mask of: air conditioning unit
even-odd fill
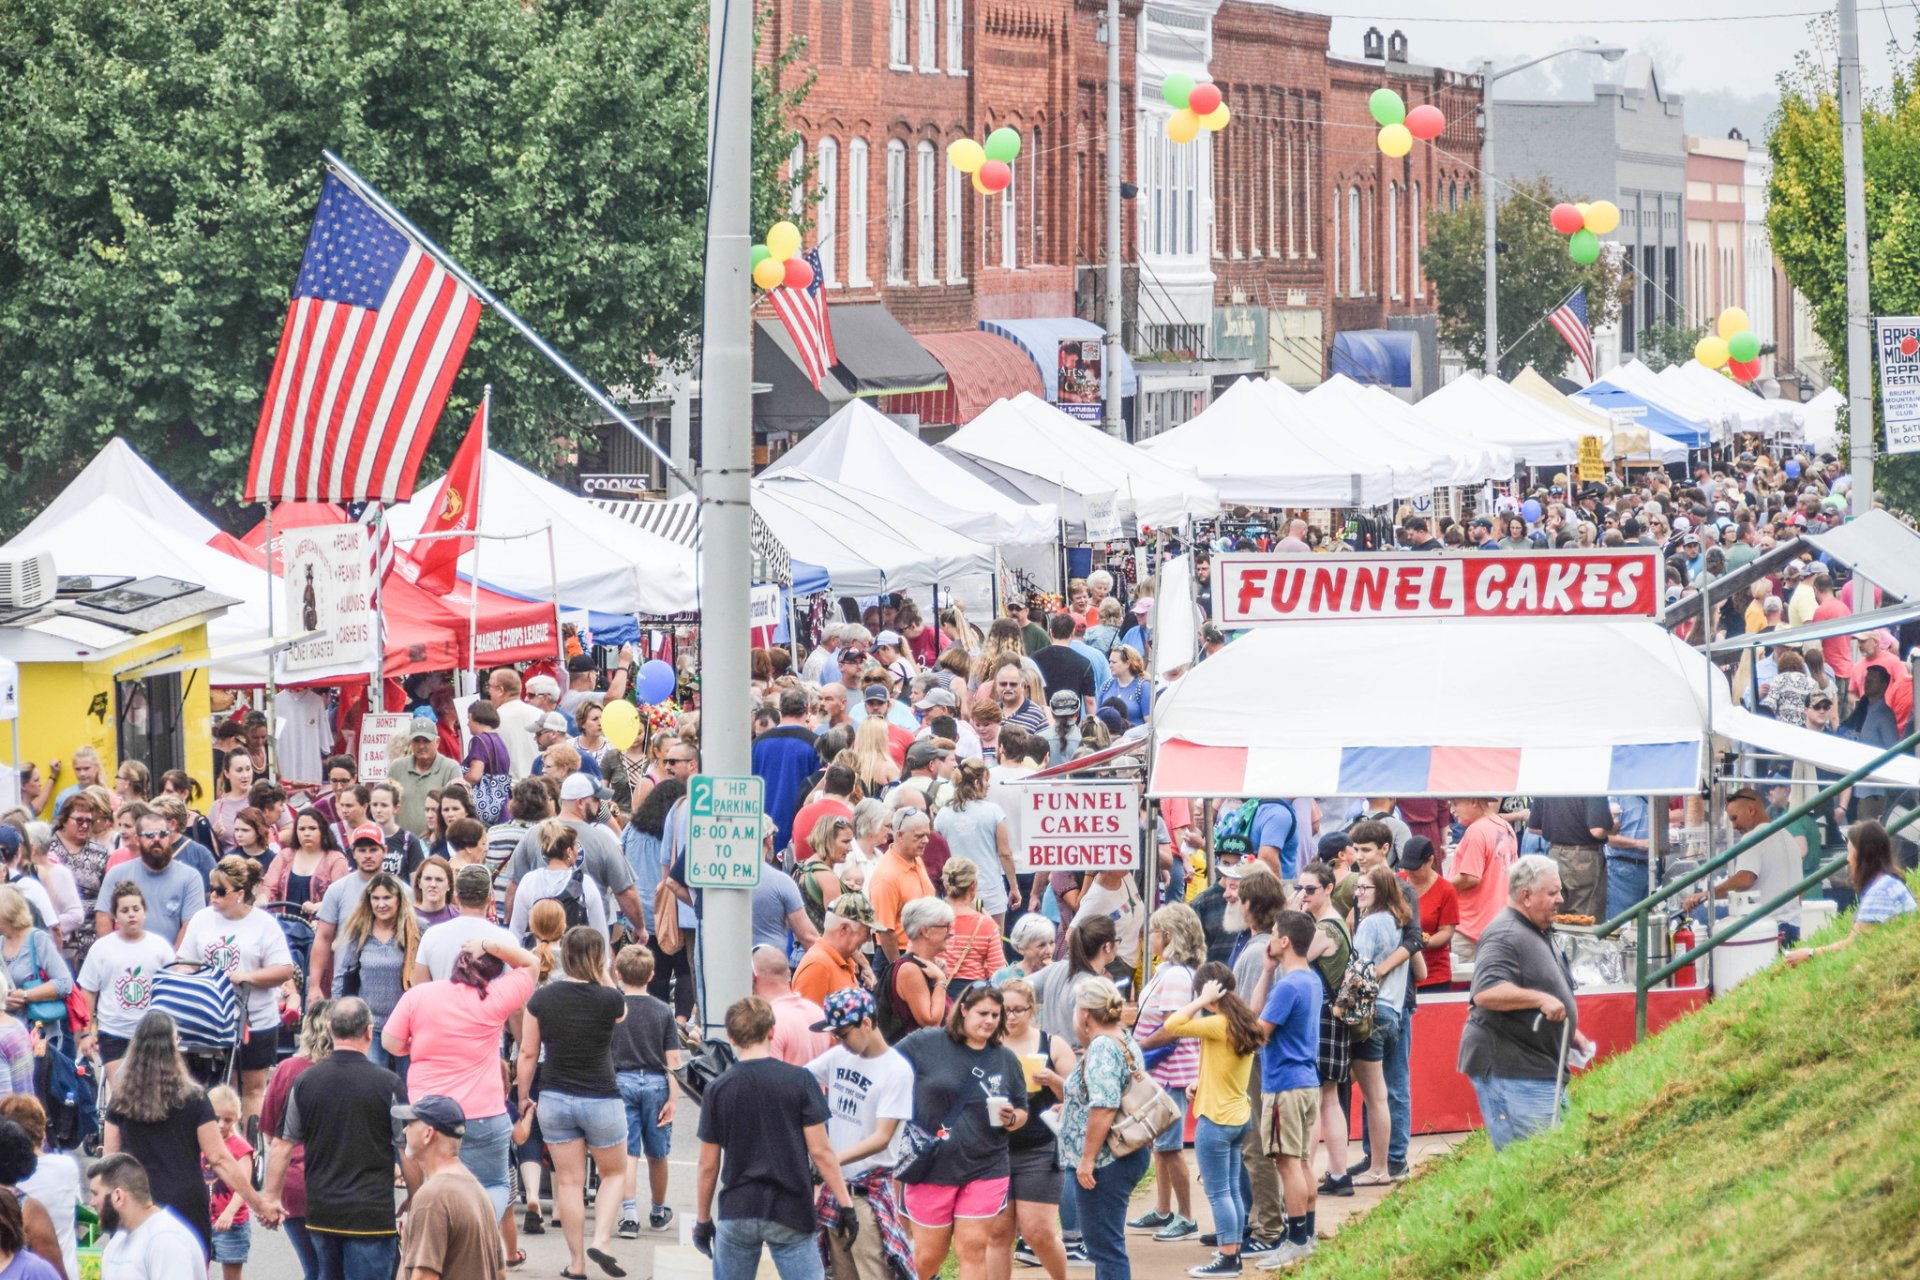
[[[0,556],[0,607],[11,609],[34,609],[53,602],[57,588],[54,560],[49,552],[41,552]]]

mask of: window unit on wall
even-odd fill
[[[938,49],[937,44],[939,27],[936,6],[939,0],[919,0],[918,44],[919,70],[928,73],[938,72]]]
[[[1413,297],[1424,300],[1425,292],[1421,261],[1422,245],[1422,234],[1421,229],[1423,208],[1421,200],[1421,184],[1415,181],[1411,186],[1411,197],[1409,203],[1409,214],[1410,224],[1409,237],[1411,268],[1410,273]]]
[[[945,170],[946,239],[945,267],[948,283],[961,283],[965,281],[964,254],[965,241],[963,232],[964,189],[969,180],[966,175],[949,165]]]
[[[1387,209],[1389,250],[1388,255],[1388,288],[1390,297],[1396,301],[1402,298],[1402,289],[1400,274],[1400,241],[1399,224],[1400,186],[1397,181],[1389,181]]]

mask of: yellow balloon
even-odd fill
[[[1377,140],[1379,149],[1388,156],[1394,158],[1404,157],[1411,151],[1414,139],[1411,133],[1403,123],[1395,123],[1383,127],[1378,131]]]
[[[977,173],[987,158],[983,148],[979,143],[969,138],[962,138],[951,143],[947,151],[949,162],[956,169],[964,173],[970,174]]]
[[[640,719],[637,709],[629,702],[620,700],[605,704],[602,715],[602,733],[611,746],[618,750],[624,750],[631,746],[640,729]]]
[[[752,271],[753,282],[762,289],[770,290],[780,285],[784,278],[784,267],[782,262],[774,257],[767,257],[756,264]]]
[[[1698,341],[1694,350],[1695,358],[1701,363],[1710,368],[1723,368],[1728,362],[1730,355],[1727,343],[1723,338],[1713,335],[1707,335]]]
[[[1225,128],[1231,117],[1230,108],[1223,102],[1219,107],[1206,116],[1200,118],[1200,124],[1206,129],[1213,132],[1218,132]]]
[[[1620,211],[1616,205],[1609,201],[1602,200],[1592,203],[1585,211],[1585,229],[1592,231],[1597,235],[1607,235],[1617,228],[1621,219]]]
[[[973,188],[978,194],[985,195],[989,195],[996,194],[987,187],[982,184],[980,173],[977,170],[970,175],[970,181]]]
[[[1587,229],[1591,229],[1590,225],[1584,221],[1589,217],[1589,212],[1592,206],[1589,202],[1580,201],[1575,203],[1575,207],[1581,215],[1583,219],[1583,225]]]
[[[1733,335],[1752,328],[1748,314],[1741,307],[1728,307],[1717,317],[1716,332],[1722,339],[1731,338]]]
[[[783,220],[773,225],[769,230],[765,242],[774,260],[783,261],[793,256],[801,247],[801,236],[799,230],[792,222]]]
[[[1200,119],[1190,109],[1182,108],[1171,117],[1167,125],[1167,135],[1174,142],[1183,144],[1190,142],[1196,137],[1200,127]]]

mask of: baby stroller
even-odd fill
[[[180,964],[156,972],[149,1009],[167,1012],[176,1024],[182,1051],[194,1076],[205,1087],[235,1083],[239,1053],[246,1028],[244,1006],[224,969]]]

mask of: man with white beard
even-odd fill
[[[1234,949],[1246,930],[1245,915],[1238,902],[1239,881],[1244,872],[1243,855],[1221,849],[1217,852],[1213,883],[1187,903],[1199,917],[1207,945],[1207,960],[1230,964]]]

